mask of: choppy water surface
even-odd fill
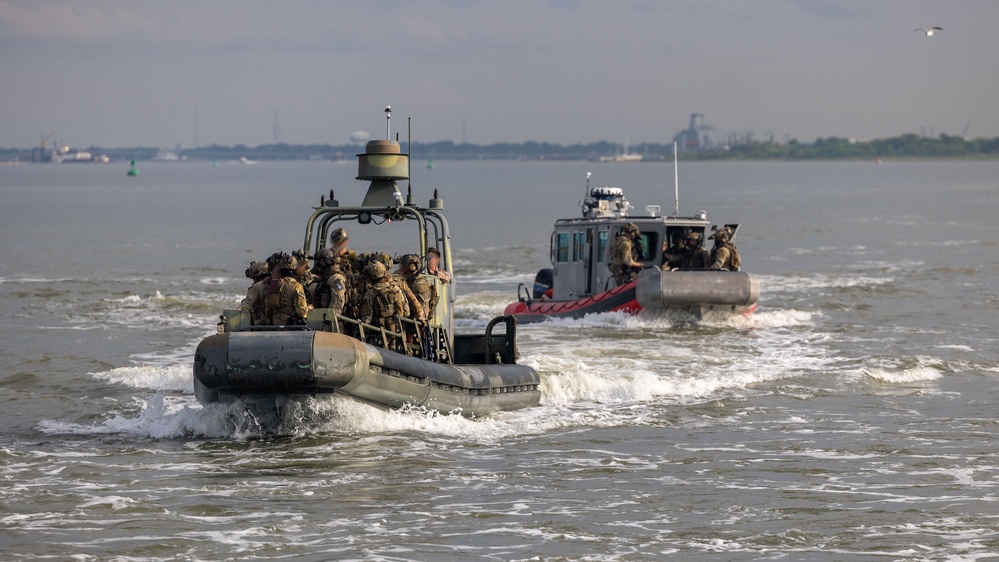
[[[999,163],[730,163],[681,165],[681,213],[706,210],[715,223],[739,222],[744,268],[761,275],[762,305],[752,317],[600,316],[519,327],[521,358],[542,374],[542,406],[477,420],[418,411],[388,412],[342,399],[305,404],[296,431],[280,437],[230,425],[232,411],[199,405],[192,395],[191,362],[198,341],[214,331],[218,312],[239,302],[249,282],[241,275],[249,261],[300,246],[309,209],[332,187],[341,201],[359,200],[364,189],[352,164],[282,163],[221,167],[192,163],[142,165],[140,177],[127,179],[123,165],[6,166],[0,172],[0,479],[0,542],[6,559],[157,560],[287,559],[306,560],[646,560],[670,558],[689,560],[981,560],[999,557],[999,345],[999,264],[994,213],[999,206]],[[439,162],[434,170],[414,170],[413,191],[421,201],[440,188],[457,250],[458,327],[479,331],[547,261],[551,222],[577,213],[588,170],[594,185],[620,185],[639,213],[649,204],[674,207],[671,164]]]

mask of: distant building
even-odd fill
[[[678,149],[680,152],[699,150],[711,147],[711,141],[706,132],[715,129],[703,123],[704,114],[700,113],[692,113],[687,128],[679,132],[673,137],[673,141],[677,143]]]

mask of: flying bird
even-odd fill
[[[919,31],[923,32],[927,36],[933,36],[936,31],[942,31],[943,29],[942,27],[938,27],[934,26],[929,28],[918,28],[913,31]]]

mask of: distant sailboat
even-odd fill
[[[139,175],[139,171],[136,164],[136,160],[132,158],[131,162],[130,167],[127,173],[127,176],[137,176]]]

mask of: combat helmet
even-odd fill
[[[399,260],[400,268],[399,266],[398,272],[408,272],[410,266],[415,266],[415,271],[419,271],[422,267],[422,259],[416,254],[404,254]]]
[[[387,274],[388,269],[386,268],[385,264],[375,258],[369,262],[364,268],[364,272],[367,277],[373,281],[375,281],[384,278]]]
[[[266,263],[269,267],[273,267],[278,265],[282,262],[283,256],[288,256],[283,252],[278,251],[274,253],[266,259]]]
[[[317,255],[311,257],[314,261],[314,266],[311,271],[316,274],[325,269],[338,263],[338,258],[331,248],[326,248]]]
[[[374,260],[379,261],[385,265],[388,270],[393,266],[393,260],[391,256],[386,252],[378,252],[373,255]]]
[[[709,238],[721,241],[726,241],[730,239],[732,234],[731,229],[726,226],[716,230]]]
[[[283,270],[287,269],[293,271],[297,268],[298,264],[298,260],[292,255],[287,254],[282,252],[278,263],[281,269]]]
[[[624,225],[621,230],[623,232],[632,235],[639,233],[640,231],[638,227],[635,223],[629,222]]]
[[[266,262],[253,261],[245,271],[246,277],[256,281],[258,281],[270,275],[270,265]]]
[[[349,236],[345,229],[341,228],[338,228],[332,231],[330,239],[330,243],[333,245],[349,240]]]

